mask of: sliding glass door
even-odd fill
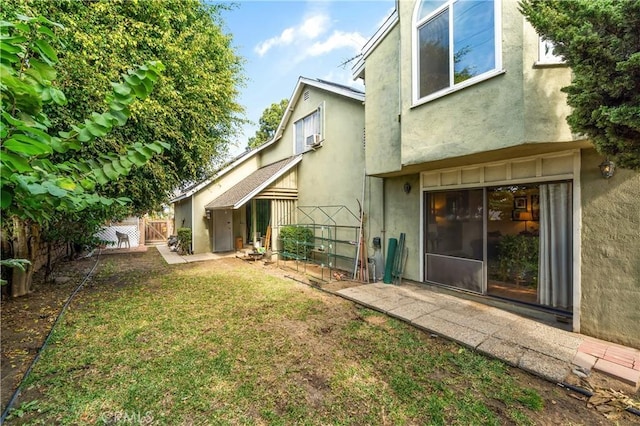
[[[537,297],[539,262],[539,193],[537,185],[512,185],[508,186],[487,188],[488,207],[487,222],[487,293],[493,296],[510,299],[533,304],[537,304]]]
[[[572,253],[573,249],[572,232],[572,182],[536,183],[425,193],[425,279],[430,282],[529,304],[553,308],[570,312],[572,308]]]
[[[426,280],[433,282],[479,293],[483,292],[483,189],[464,190],[426,193],[427,226],[425,239],[427,243],[425,256],[426,272]]]

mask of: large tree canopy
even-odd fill
[[[225,158],[230,146],[231,136],[243,121],[241,117],[243,110],[237,102],[239,86],[243,81],[241,60],[231,46],[231,37],[220,30],[220,5],[206,5],[196,0],[149,0],[141,1],[115,0],[88,1],[48,0],[19,0],[10,7],[4,7],[2,14],[6,16],[19,10],[34,15],[42,15],[65,26],[60,36],[66,48],[60,53],[61,65],[58,69],[59,86],[69,100],[67,106],[47,111],[54,130],[64,130],[68,122],[75,122],[97,108],[110,84],[132,64],[153,60],[160,60],[167,67],[158,84],[158,88],[144,101],[132,108],[128,125],[101,139],[94,149],[99,152],[117,151],[126,143],[162,140],[173,147],[143,167],[135,167],[127,177],[109,185],[105,193],[114,196],[126,196],[134,200],[134,211],[139,213],[155,209],[181,182],[198,180]]]
[[[100,113],[92,112],[82,121],[68,122],[66,132],[52,132],[50,120],[44,110],[47,105],[65,107],[67,100],[64,93],[53,84],[56,79],[57,52],[53,46],[57,40],[53,27],[60,26],[43,17],[36,18],[22,16],[15,22],[0,21],[0,90],[1,94],[0,135],[0,206],[2,210],[2,225],[8,229],[7,222],[11,222],[13,256],[32,262],[38,255],[41,231],[54,229],[71,220],[77,220],[72,229],[84,228],[92,216],[97,219],[93,224],[104,219],[116,201],[124,205],[129,199],[105,197],[100,191],[100,187],[129,173],[134,165],[142,166],[155,154],[161,153],[170,146],[162,142],[135,143],[121,146],[118,152],[95,154],[92,150],[98,140],[119,126],[125,125],[136,100],[147,98],[164,67],[160,62],[151,61],[124,75],[122,82],[114,82]],[[29,290],[33,268],[14,269],[11,294],[15,296],[25,295]],[[57,240],[70,241],[66,235],[59,235]],[[68,153],[74,153],[65,160],[59,161]],[[5,258],[0,263],[7,264]]]
[[[259,127],[254,136],[248,139],[248,144],[249,148],[255,148],[270,140],[275,136],[275,132],[281,120],[288,105],[288,99],[283,99],[278,103],[274,103],[264,110],[259,122]]]
[[[555,43],[555,53],[563,56],[573,73],[572,84],[562,90],[568,94],[568,104],[574,109],[567,120],[574,132],[583,134],[592,139],[599,153],[615,158],[619,166],[639,170],[640,166],[640,1],[627,0],[524,0],[520,2],[521,11],[541,36]]]

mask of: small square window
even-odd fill
[[[562,56],[554,54],[554,44],[551,40],[546,40],[541,37],[539,39],[539,51],[538,64],[561,64],[565,63],[564,59]]]

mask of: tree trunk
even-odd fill
[[[11,284],[11,296],[16,297],[23,296],[29,293],[32,289],[32,281],[39,240],[39,229],[36,225],[30,224],[16,217],[13,218],[14,244],[14,250],[13,257],[17,259],[26,259],[30,261],[31,265],[25,265],[24,271],[19,268],[13,268]]]
[[[51,260],[52,254],[52,246],[51,242],[47,242],[47,259],[46,263],[45,270],[44,282],[47,283],[49,282],[53,270],[52,259]]]

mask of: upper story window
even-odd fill
[[[539,55],[537,65],[558,64],[564,64],[565,62],[563,57],[554,53],[554,44],[551,40],[546,40],[541,37],[539,39]]]
[[[295,154],[299,154],[318,146],[322,140],[322,115],[323,109],[320,105],[314,112],[299,120],[294,123],[295,143]]]
[[[414,103],[419,103],[442,95],[485,79],[499,72],[501,67],[499,16],[499,0],[422,0],[417,3],[414,12]]]

